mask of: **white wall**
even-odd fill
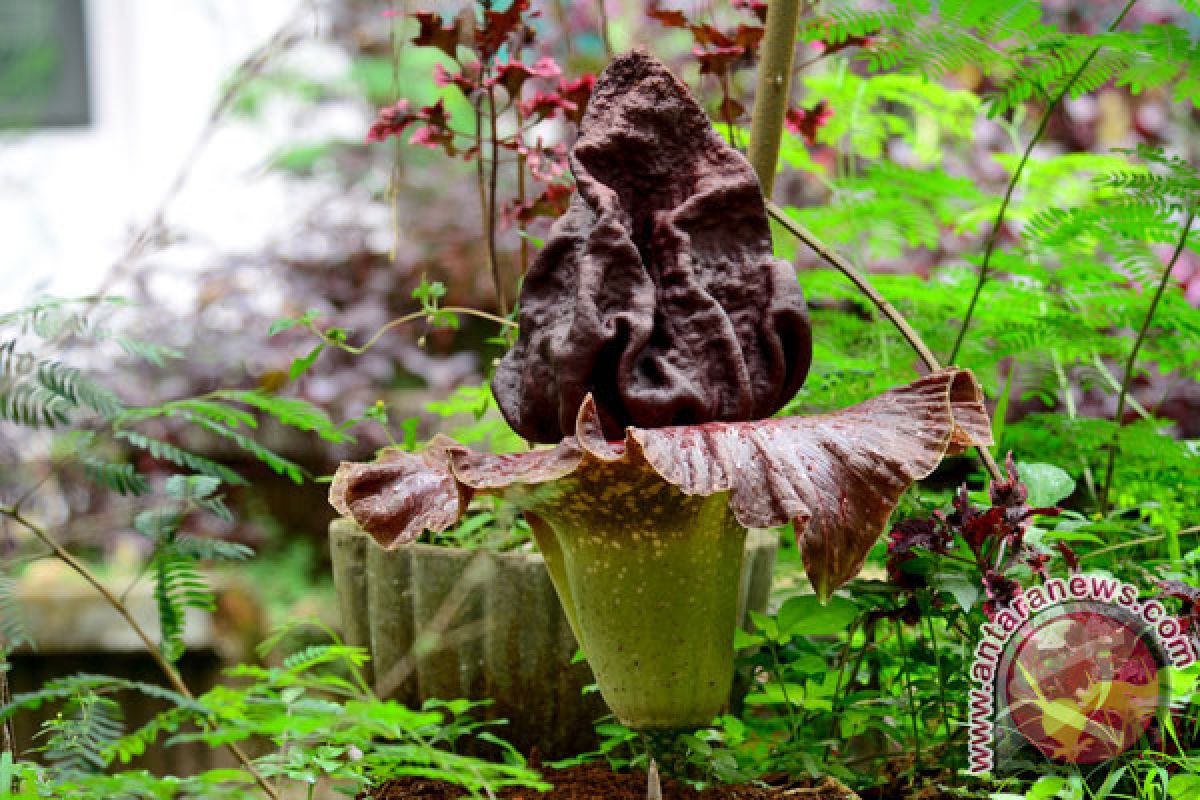
[[[90,127],[0,134],[0,311],[14,307],[36,291],[76,296],[96,288],[129,239],[153,213],[194,145],[222,88],[238,64],[298,11],[302,0],[87,0],[93,122]],[[167,217],[199,239],[218,242],[224,250],[248,249],[278,230],[287,200],[282,182],[259,174],[262,161],[283,138],[279,127],[234,121],[224,124],[205,149]]]

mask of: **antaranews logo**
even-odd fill
[[[1183,668],[1195,662],[1197,654],[1184,625],[1156,600],[1143,601],[1136,587],[1109,576],[1077,574],[1065,579],[1056,578],[1018,593],[1012,604],[982,626],[971,669],[972,686],[969,702],[969,773],[993,773],[1010,757],[1031,745],[1048,758],[1064,763],[1093,764],[1112,759],[1137,743],[1151,728],[1159,714],[1170,711],[1166,667]]]

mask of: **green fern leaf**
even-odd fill
[[[116,438],[126,441],[135,448],[146,451],[155,458],[172,463],[182,468],[190,470],[198,474],[214,477],[228,485],[239,486],[247,485],[247,481],[236,472],[219,463],[195,454],[156,438],[132,431],[121,430],[115,433]]]

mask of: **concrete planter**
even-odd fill
[[[367,648],[372,657],[370,678],[379,694],[415,706],[429,698],[493,700],[486,716],[510,720],[500,733],[525,753],[534,747],[547,759],[580,753],[594,742],[593,722],[608,712],[598,693],[581,691],[595,680],[585,663],[570,663],[578,648],[540,553],[456,549],[417,544],[386,552],[349,520],[341,518],[330,525],[331,554],[346,642]],[[745,621],[747,609],[765,610],[778,541],[770,532],[750,531],[742,567],[738,619]]]

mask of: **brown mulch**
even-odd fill
[[[645,800],[647,787],[646,773],[639,771],[617,774],[601,764],[588,764],[560,770],[546,769],[542,777],[554,787],[550,791],[543,793],[530,789],[518,788],[504,790],[499,796],[505,800]],[[793,786],[785,788],[771,788],[748,785],[718,786],[699,791],[664,777],[662,783],[663,800],[859,800],[859,796],[829,777],[814,786]],[[442,782],[422,778],[407,777],[389,780],[373,792],[368,800],[457,800],[468,796],[461,788]]]

